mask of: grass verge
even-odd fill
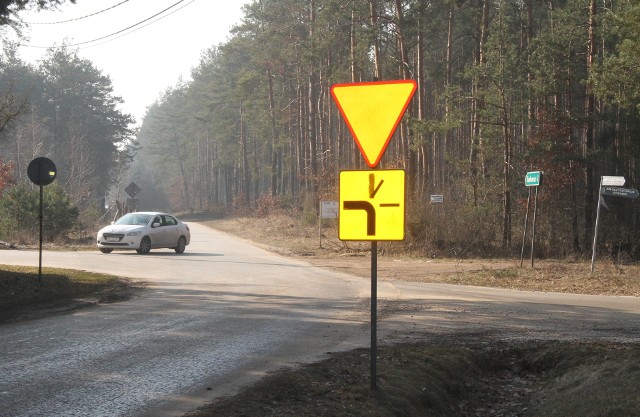
[[[38,317],[58,311],[76,308],[83,305],[94,304],[100,302],[113,302],[128,299],[140,286],[127,279],[108,275],[75,270],[52,268],[43,268],[40,280],[38,276],[38,268],[18,266],[0,265],[0,322],[5,322]]]
[[[636,346],[577,343],[566,342],[518,345],[459,344],[442,346],[423,345],[387,346],[379,349],[377,391],[370,390],[369,351],[361,350],[333,354],[331,358],[299,369],[276,373],[245,390],[241,395],[222,399],[187,415],[191,417],[230,416],[417,416],[476,416],[481,415],[520,416],[636,416],[640,414],[640,400],[635,389],[640,381],[640,348]]]

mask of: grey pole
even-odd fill
[[[602,176],[601,178],[600,184],[598,192],[598,201],[596,218],[594,235],[592,249],[591,272],[592,274],[595,268],[596,248],[599,221],[602,196]]]
[[[536,186],[535,197],[534,202],[534,206],[533,221],[532,230],[531,251],[531,266],[533,269],[534,265],[534,250],[535,234],[536,222],[537,212],[538,190],[539,186]]]
[[[530,204],[531,196],[531,187],[528,187],[528,193],[527,206],[525,216],[525,220],[523,234],[521,252],[520,266],[524,265],[523,264],[524,251],[526,239],[526,235],[528,226],[528,217]]]
[[[376,378],[377,379],[376,373],[377,353],[377,241],[372,241],[371,244],[371,390],[377,390]]]

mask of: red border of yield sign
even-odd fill
[[[351,133],[365,161],[369,167],[374,168],[378,165],[389,143],[410,103],[417,88],[417,84],[415,80],[407,79],[409,80],[390,80],[369,82],[353,83],[336,84],[331,87],[331,94]],[[412,84],[413,88],[408,96],[401,109],[392,109],[394,110],[400,110],[394,123],[389,132],[381,133],[387,135],[377,156],[373,161],[370,161],[362,146],[361,141],[358,137],[349,120],[349,114],[345,110],[336,96],[334,92],[334,88],[354,87],[358,87],[370,85],[388,85],[390,84]],[[363,100],[367,97],[363,95]]]

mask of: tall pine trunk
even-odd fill
[[[414,199],[415,193],[416,163],[416,153],[411,146],[411,140],[409,132],[404,130],[402,123],[399,127],[401,141],[404,152],[404,156],[406,169],[407,187],[407,194],[409,203]],[[408,57],[405,42],[403,30],[404,18],[402,7],[401,0],[395,0],[396,12],[396,34],[401,63],[400,61],[401,68],[400,71],[402,79],[408,79],[410,78]],[[412,113],[412,107],[407,108],[407,114],[411,119]]]
[[[595,101],[592,82],[587,77],[585,97],[585,119],[583,149],[583,153],[585,164],[584,172],[585,182],[584,209],[584,229],[585,243],[591,240],[593,225],[594,181],[593,183],[593,163],[592,156],[595,149],[594,130],[595,120]],[[596,21],[597,9],[596,0],[590,0],[589,11],[588,34],[588,46],[586,66],[587,66],[587,76],[589,75],[596,55]]]

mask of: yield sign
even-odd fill
[[[418,84],[413,80],[397,80],[395,81],[387,81],[349,84],[339,84],[332,86],[331,93],[361,152],[368,166],[373,168],[377,166],[416,89]]]

